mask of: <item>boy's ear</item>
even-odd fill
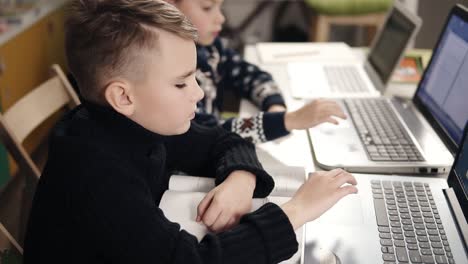
[[[104,94],[106,100],[111,107],[118,112],[126,116],[131,116],[134,112],[135,108],[135,104],[133,98],[133,92],[132,87],[129,83],[118,81],[114,81],[106,86]]]

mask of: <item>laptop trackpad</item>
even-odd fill
[[[352,194],[347,196],[342,199],[330,209],[317,219],[314,222],[326,224],[331,225],[361,225],[365,224],[364,220],[362,207],[360,194]]]
[[[317,220],[307,223],[306,228],[304,255],[304,264],[319,264],[344,263],[351,264],[378,263],[381,259],[380,247],[379,243],[374,243],[379,240],[377,230],[372,228],[372,216],[371,208],[368,213],[362,209],[369,207],[368,193],[360,189],[360,193],[346,196]]]

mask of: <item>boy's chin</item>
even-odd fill
[[[210,39],[198,40],[197,43],[198,44],[202,46],[209,46],[213,44],[215,39],[216,38],[214,38]]]
[[[177,130],[173,135],[180,135],[185,133],[190,129],[191,123],[192,122],[188,122],[185,126],[181,127],[178,129]]]

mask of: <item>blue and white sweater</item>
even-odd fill
[[[226,130],[234,132],[238,134],[245,139],[254,143],[259,143],[272,140],[289,134],[284,125],[284,112],[263,112],[273,105],[285,105],[284,101],[276,83],[272,79],[271,75],[261,70],[256,66],[248,63],[242,59],[240,55],[231,49],[225,48],[219,37],[211,46],[201,46],[197,45],[197,68],[196,77],[199,84],[206,96],[199,102],[195,121],[201,124],[211,126],[221,124]],[[263,111],[251,117],[247,118],[231,118],[226,120],[222,120],[220,115],[223,105],[223,92],[227,89],[233,89],[236,94],[251,101]]]

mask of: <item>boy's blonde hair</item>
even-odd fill
[[[103,90],[109,79],[117,76],[139,81],[146,76],[146,71],[143,58],[149,55],[144,51],[153,51],[157,46],[158,35],[154,28],[167,31],[189,40],[197,40],[197,31],[184,15],[170,4],[160,0],[73,0],[70,7],[70,12],[66,22],[66,54],[70,70],[77,81],[82,97],[87,100],[101,104],[106,104],[103,94]]]

